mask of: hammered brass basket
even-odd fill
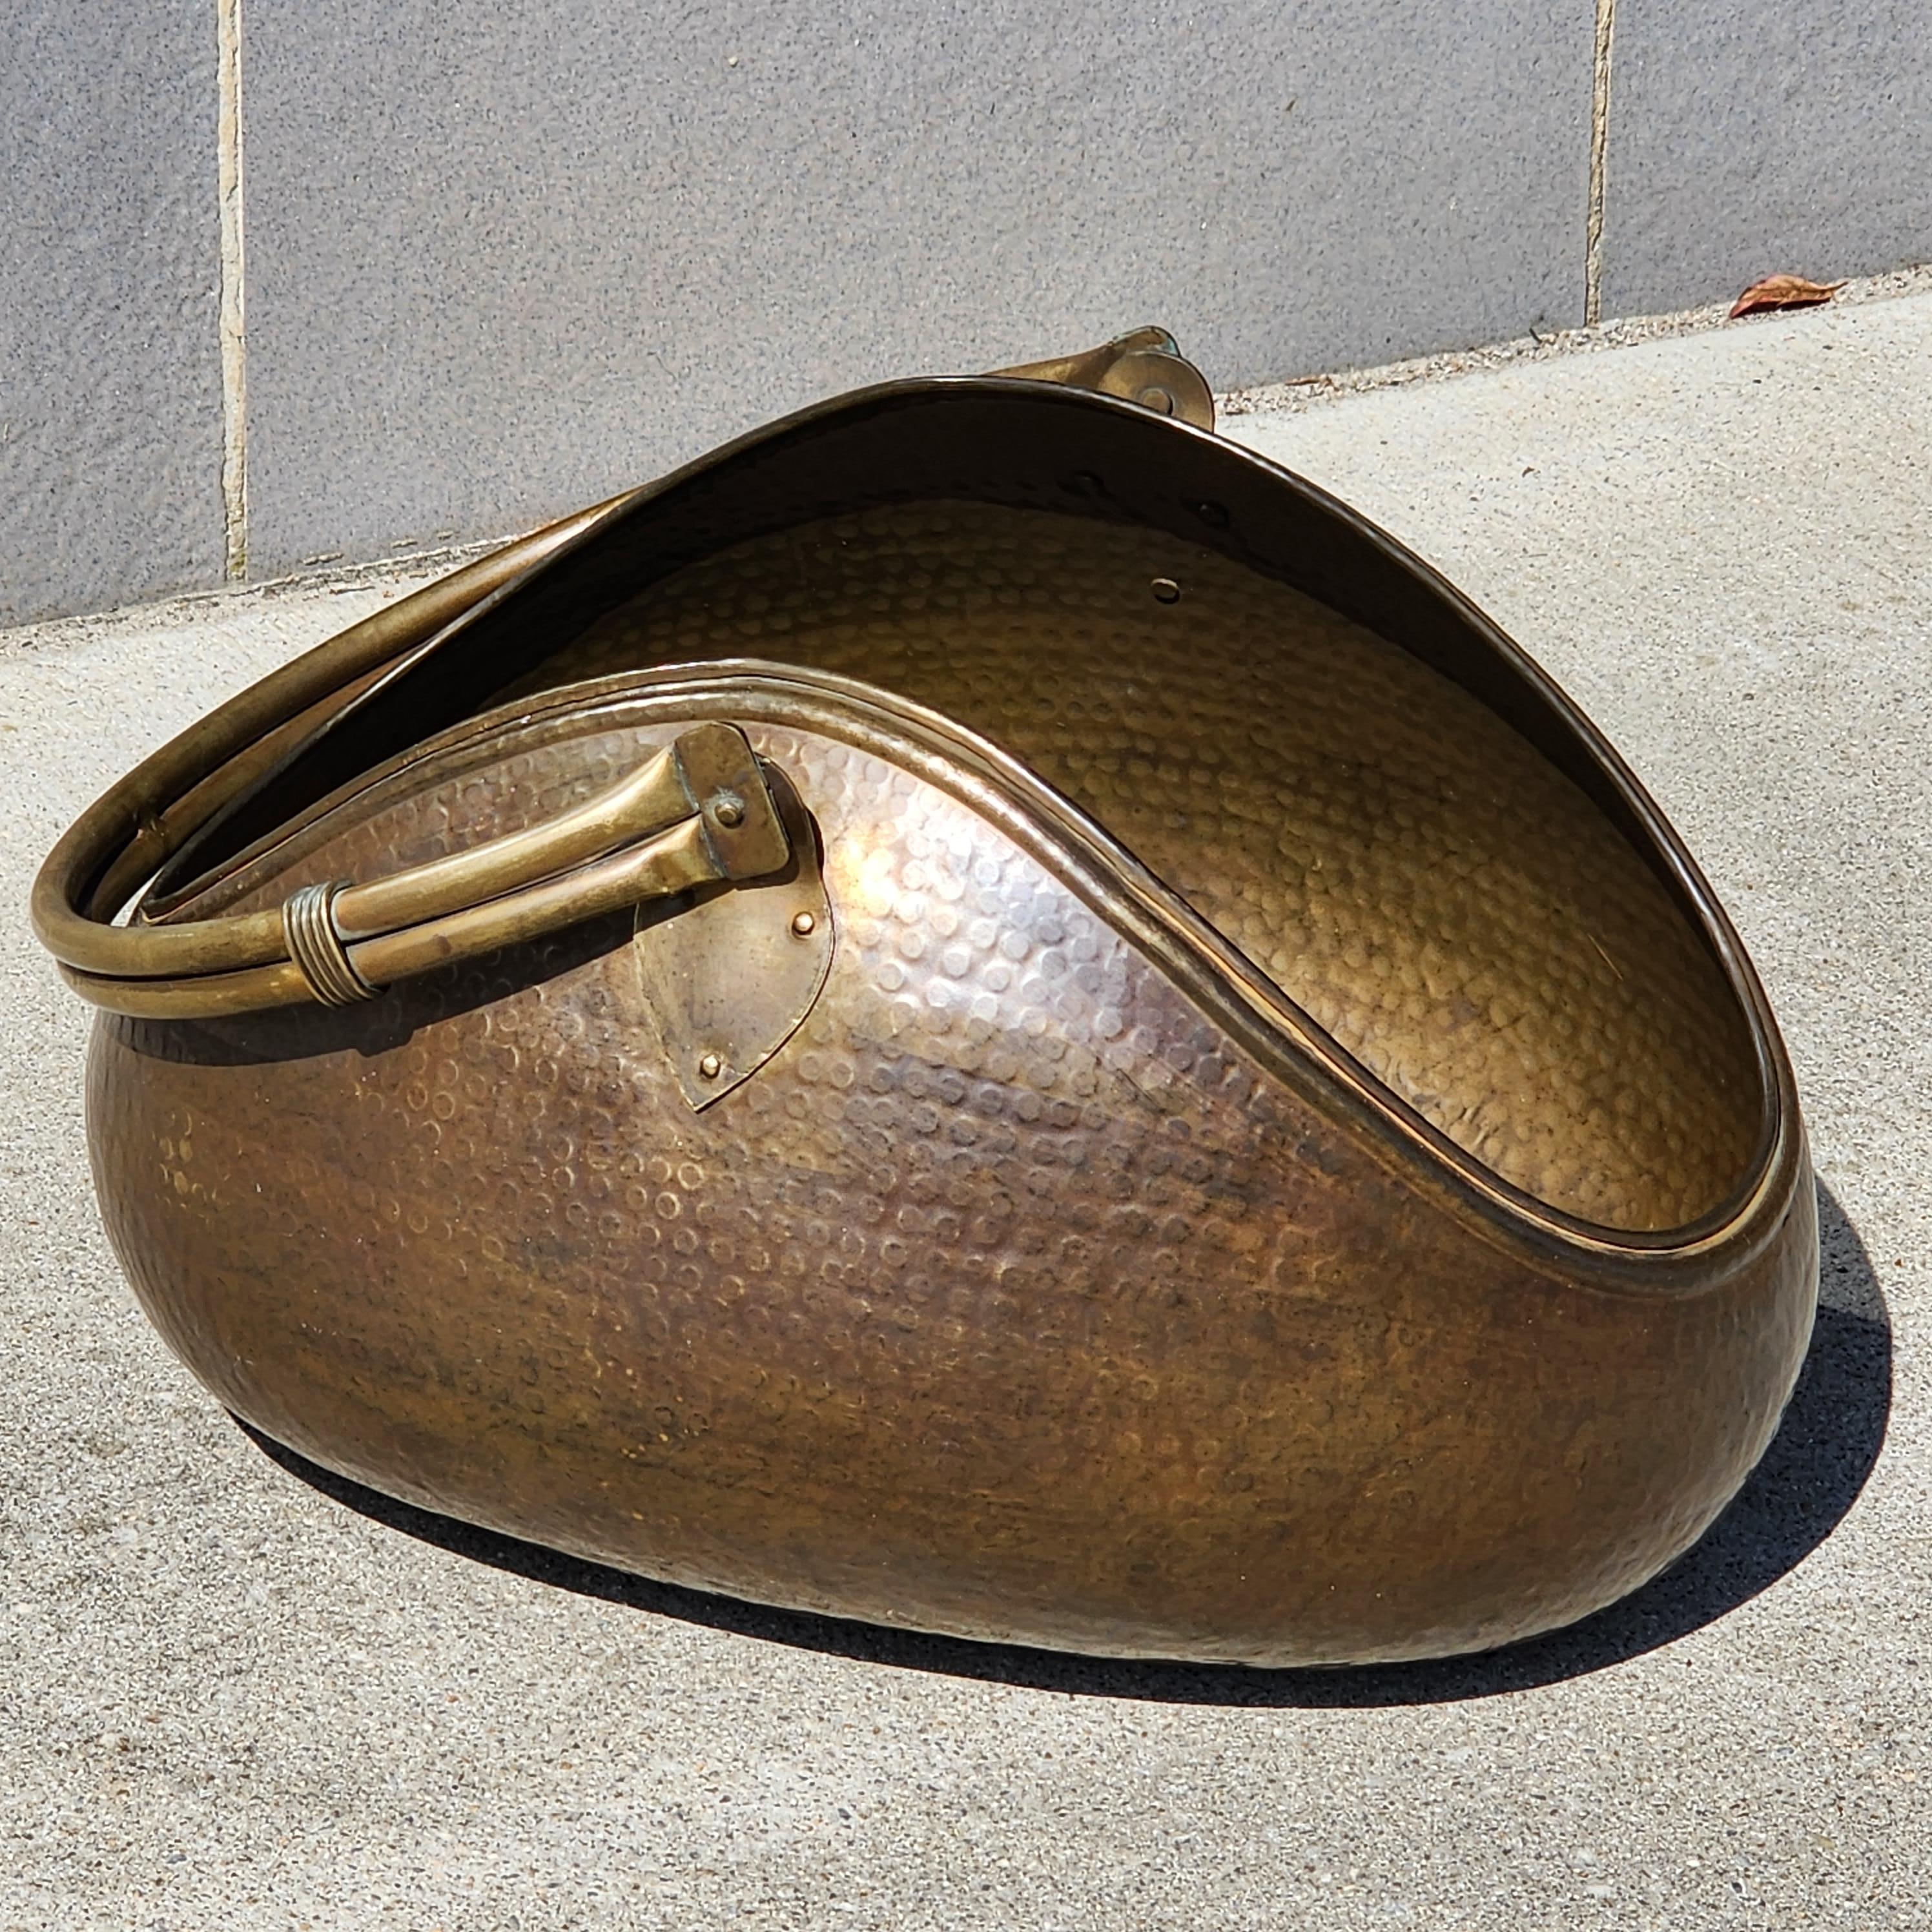
[[[1791,1070],[1740,943],[1676,835],[1587,718],[1453,587],[1344,505],[1214,434],[1206,385],[1156,331],[1084,356],[994,376],[888,383],[794,416],[408,598],[244,693],[122,781],[62,841],[36,888],[37,928],[100,1017],[87,1087],[102,1210],[143,1306],[219,1400],[315,1462],[416,1504],[649,1575],[765,1601],[965,1635],[1108,1653],[1292,1664],[1414,1658],[1490,1646],[1578,1618],[1642,1582],[1698,1538],[1766,1446],[1807,1344],[1817,1282],[1814,1203]]]

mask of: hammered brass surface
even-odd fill
[[[1307,1098],[982,812],[841,734],[747,724],[819,820],[840,944],[811,1018],[758,1077],[699,1114],[684,1105],[642,1018],[627,922],[608,922],[410,983],[352,1015],[308,1009],[170,1024],[104,1016],[89,1063],[89,1118],[106,1223],[144,1304],[176,1348],[237,1412],[325,1465],[439,1510],[662,1577],[777,1602],[953,1632],[1107,1652],[1291,1664],[1412,1656],[1478,1648],[1571,1619],[1630,1588],[1689,1544],[1731,1493],[1774,1428],[1808,1333],[1816,1247],[1801,1151],[1710,1264],[1666,1257],[1648,1290],[1606,1276],[1586,1253],[1538,1250],[1402,1166],[1360,1122]],[[646,697],[561,736],[500,716],[469,746],[418,761],[192,911],[242,910],[312,880],[416,862],[568,808],[671,734],[675,706]]]
[[[1622,1228],[1662,1229],[1691,1222],[1738,1186],[1754,1152],[1762,1100],[1748,1024],[1714,959],[1652,870],[1586,797],[1484,705],[1414,658],[1293,590],[1180,538],[1076,517],[956,502],[896,506],[804,524],[723,552],[655,585],[548,662],[527,688],[649,664],[747,656],[808,664],[862,680],[940,711],[1019,757],[1088,811],[1244,950],[1347,1050],[1460,1145],[1525,1191],[1582,1219]],[[1150,587],[1164,577],[1182,590],[1170,605]]]

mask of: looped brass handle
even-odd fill
[[[190,1018],[314,1000],[352,1000],[401,977],[692,883],[764,876],[786,863],[784,835],[748,744],[728,726],[701,728],[733,736],[747,777],[742,831],[702,818],[691,800],[676,819],[644,829],[664,778],[653,766],[548,827],[385,880],[309,888],[290,907],[206,921],[117,925],[116,916],[197,833],[438,633],[522,575],[652,494],[646,484],[535,532],[378,612],[260,681],[149,756],[80,815],[44,862],[31,894],[34,929],[75,989],[96,1004],[131,1016]],[[1092,389],[1204,429],[1214,425],[1212,394],[1164,330],[1146,328],[1081,353],[994,373]],[[632,808],[624,846],[597,845],[601,831]],[[690,772],[700,733],[690,731],[674,747]]]
[[[366,884],[338,883],[299,888],[280,908],[231,917],[157,926],[91,925],[85,958],[62,958],[67,977],[86,998],[110,1010],[142,1017],[202,1017],[304,1003],[348,1005],[400,980],[700,884],[766,878],[790,863],[791,843],[757,758],[742,730],[710,722],[688,729],[614,788],[548,822]]]

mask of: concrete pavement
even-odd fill
[[[1786,1429],[1737,1506],[1676,1572],[1586,1626],[1507,1653],[1443,1666],[1302,1676],[1100,1664],[876,1633],[689,1596],[478,1537],[290,1468],[239,1430],[178,1367],[134,1309],[94,1220],[78,1105],[86,1018],[27,938],[22,906],[34,865],[74,811],[144,750],[268,666],[406,586],[402,576],[293,586],[0,635],[0,1024],[4,1378],[0,1410],[0,1929],[803,1928],[1150,1932],[1159,1928],[1922,1928],[1932,1922],[1932,895],[1923,860],[1932,832],[1932,295],[1919,294],[1237,416],[1228,429],[1353,500],[1442,566],[1552,669],[1634,762],[1709,872],[1765,976],[1798,1066],[1826,1197],[1826,1306]]]

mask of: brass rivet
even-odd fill
[[[802,938],[809,937],[815,929],[816,922],[814,915],[810,911],[800,911],[794,915],[790,922],[790,930],[794,935]]]
[[[734,828],[742,824],[745,816],[745,807],[742,801],[734,794],[727,793],[719,795],[713,806],[713,816],[718,824],[727,828]]]
[[[1157,385],[1150,385],[1140,390],[1136,399],[1142,406],[1164,416],[1173,415],[1175,406],[1174,398],[1166,388]]]
[[[1178,602],[1181,594],[1180,586],[1174,580],[1166,578],[1158,578],[1152,580],[1151,592],[1156,600],[1165,604],[1172,604]]]
[[[716,1052],[706,1052],[698,1061],[698,1070],[701,1077],[706,1080],[717,1079],[722,1070],[722,1060]]]

